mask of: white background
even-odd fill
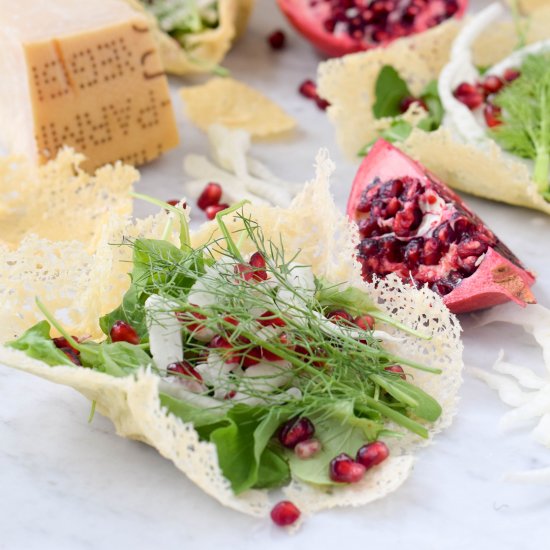
[[[298,534],[290,537],[267,520],[257,520],[222,507],[187,480],[169,461],[147,446],[115,436],[111,423],[98,415],[88,426],[89,402],[74,391],[0,366],[0,549],[174,548],[183,549],[238,548],[341,548],[510,550],[550,548],[550,493],[547,486],[517,485],[503,479],[508,472],[550,465],[550,451],[532,442],[527,430],[502,435],[497,429],[498,420],[507,409],[490,389],[466,372],[458,414],[451,428],[437,437],[433,445],[419,452],[414,472],[402,488],[383,500],[362,508],[327,511],[309,519]],[[332,186],[339,206],[343,208],[357,166],[341,158],[327,116],[297,93],[297,87],[307,77],[314,77],[318,56],[288,27],[271,1],[259,0],[247,34],[228,57],[226,65],[236,78],[246,81],[271,96],[299,121],[299,130],[289,138],[258,142],[253,152],[280,176],[297,182],[313,177],[312,162],[319,147],[327,147],[337,166]],[[467,201],[495,231],[539,277],[534,290],[540,303],[550,308],[550,218],[536,212],[467,197]],[[185,120],[181,102],[175,92],[185,81],[172,79],[173,97],[181,134],[181,146],[145,169],[137,190],[168,199],[183,195],[182,155],[187,152],[206,152],[206,137]],[[466,364],[489,368],[501,347],[505,348],[510,358],[527,365],[542,364],[540,352],[520,329],[501,324],[475,330],[472,317],[463,317]],[[271,52],[264,38],[278,26],[288,31],[289,47],[281,52]],[[138,204],[139,215],[149,211]]]

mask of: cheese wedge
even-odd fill
[[[52,159],[63,145],[69,145],[87,157],[84,168],[88,170],[118,160],[135,165],[146,163],[178,144],[178,135],[166,77],[147,19],[119,0],[17,0],[0,0],[0,136],[9,152],[27,155],[40,164]]]

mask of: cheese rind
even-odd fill
[[[13,153],[25,153],[41,163],[51,160],[63,145],[69,145],[88,157],[84,167],[89,170],[101,165],[118,160],[137,165],[150,161],[178,143],[178,136],[167,81],[155,43],[145,18],[130,11],[124,18],[118,12],[114,17],[114,22],[71,33],[44,38],[27,40],[29,33],[27,28],[8,27],[3,36],[15,52],[15,63],[11,61],[10,85],[4,86],[0,94],[4,121],[19,115],[18,126],[12,129],[7,144]],[[100,4],[114,4],[111,0],[94,1]]]

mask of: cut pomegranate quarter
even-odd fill
[[[369,281],[374,275],[383,276],[394,273],[403,279],[421,285],[427,284],[432,290],[441,295],[448,308],[456,314],[489,307],[509,301],[523,305],[536,302],[530,288],[535,279],[520,261],[464,203],[460,197],[423,167],[384,140],[378,140],[362,163],[354,180],[347,206],[348,217],[357,222],[361,240],[358,249],[358,258],[362,266],[363,277]]]
[[[277,0],[280,9],[299,33],[322,52],[330,56],[338,56],[386,45],[395,39],[419,33],[436,26],[450,18],[460,18],[464,13],[468,4],[468,0],[307,0]]]

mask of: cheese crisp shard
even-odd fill
[[[211,124],[219,124],[231,129],[242,129],[257,137],[262,137],[288,131],[295,127],[296,122],[277,105],[271,100],[256,90],[241,82],[228,78],[213,78],[203,85],[188,87],[179,90],[184,101],[187,115],[199,128],[206,131]]]
[[[299,252],[299,261],[310,265],[317,275],[336,282],[344,281],[368,292],[378,306],[398,321],[432,336],[427,340],[400,333],[401,339],[387,343],[388,350],[442,370],[441,376],[419,371],[414,372],[415,383],[434,397],[442,406],[442,416],[429,427],[430,437],[450,424],[456,409],[462,369],[462,347],[458,320],[444,305],[440,297],[427,289],[416,289],[394,278],[368,283],[363,281],[359,264],[353,258],[358,239],[354,227],[336,207],[330,194],[329,178],[334,168],[325,151],[317,157],[317,175],[287,209],[258,205],[245,207],[245,214],[252,215],[263,229],[265,239],[282,240],[289,253]],[[251,490],[235,496],[219,468],[215,445],[200,440],[191,423],[185,423],[162,408],[159,399],[159,378],[150,372],[146,364],[136,376],[117,378],[90,369],[62,366],[49,366],[14,349],[0,346],[0,363],[70,386],[97,403],[97,411],[112,420],[119,435],[145,442],[153,446],[207,493],[223,504],[241,512],[264,517],[270,512],[269,495],[265,491]],[[75,267],[76,284],[67,271],[52,270],[47,289],[30,285],[28,280],[19,284],[11,275],[20,268],[7,262],[2,265],[2,280],[10,279],[15,290],[9,309],[1,311],[5,318],[29,307],[35,294],[40,295],[48,306],[58,301],[64,305],[70,319],[63,323],[71,333],[94,329],[92,317],[86,314],[90,308],[95,314],[108,312],[114,302],[119,302],[126,287],[119,285],[121,269],[128,270],[131,248],[108,245],[138,234],[156,236],[169,214],[161,213],[156,218],[127,228],[124,220],[107,233],[94,255],[81,250],[77,262],[88,262],[93,273],[87,276]],[[392,442],[390,458],[368,472],[363,481],[354,485],[323,490],[294,481],[284,490],[305,515],[324,508],[348,505],[362,505],[383,497],[400,486],[412,471],[414,450],[427,442],[411,432]],[[42,242],[27,241],[19,252],[21,258],[30,259],[35,252],[57,253],[53,259],[44,258],[45,266],[60,267],[57,257],[74,250],[74,242]],[[193,245],[200,245],[219,235],[217,226],[210,222],[192,236]],[[240,228],[239,220],[227,219],[229,230]],[[252,251],[252,244],[245,240],[241,253]],[[47,282],[36,269],[34,275],[42,284]],[[29,279],[34,274],[30,260],[27,266]],[[82,293],[84,283],[96,290]],[[65,263],[70,271],[72,259],[67,255]],[[72,292],[69,299],[65,294],[67,284]],[[177,232],[169,237],[177,243]],[[396,329],[383,326],[390,333]],[[102,302],[98,313],[98,301]]]
[[[146,163],[178,144],[178,135],[166,77],[147,19],[119,0],[96,0],[85,2],[74,0],[0,0],[0,70],[2,77],[0,88],[0,137],[11,153],[25,154],[40,164],[52,159],[63,145],[69,145],[86,156],[85,168],[91,170],[98,166],[118,160],[135,165]]]
[[[146,11],[139,0],[124,0],[135,10],[147,16],[154,31],[154,35],[158,45],[164,68],[167,72],[181,75],[214,71],[230,49],[232,44],[244,31],[254,5],[254,0],[218,0],[217,5],[219,16],[219,23],[217,27],[188,35],[185,39],[185,48],[173,38],[160,28],[154,16]]]

